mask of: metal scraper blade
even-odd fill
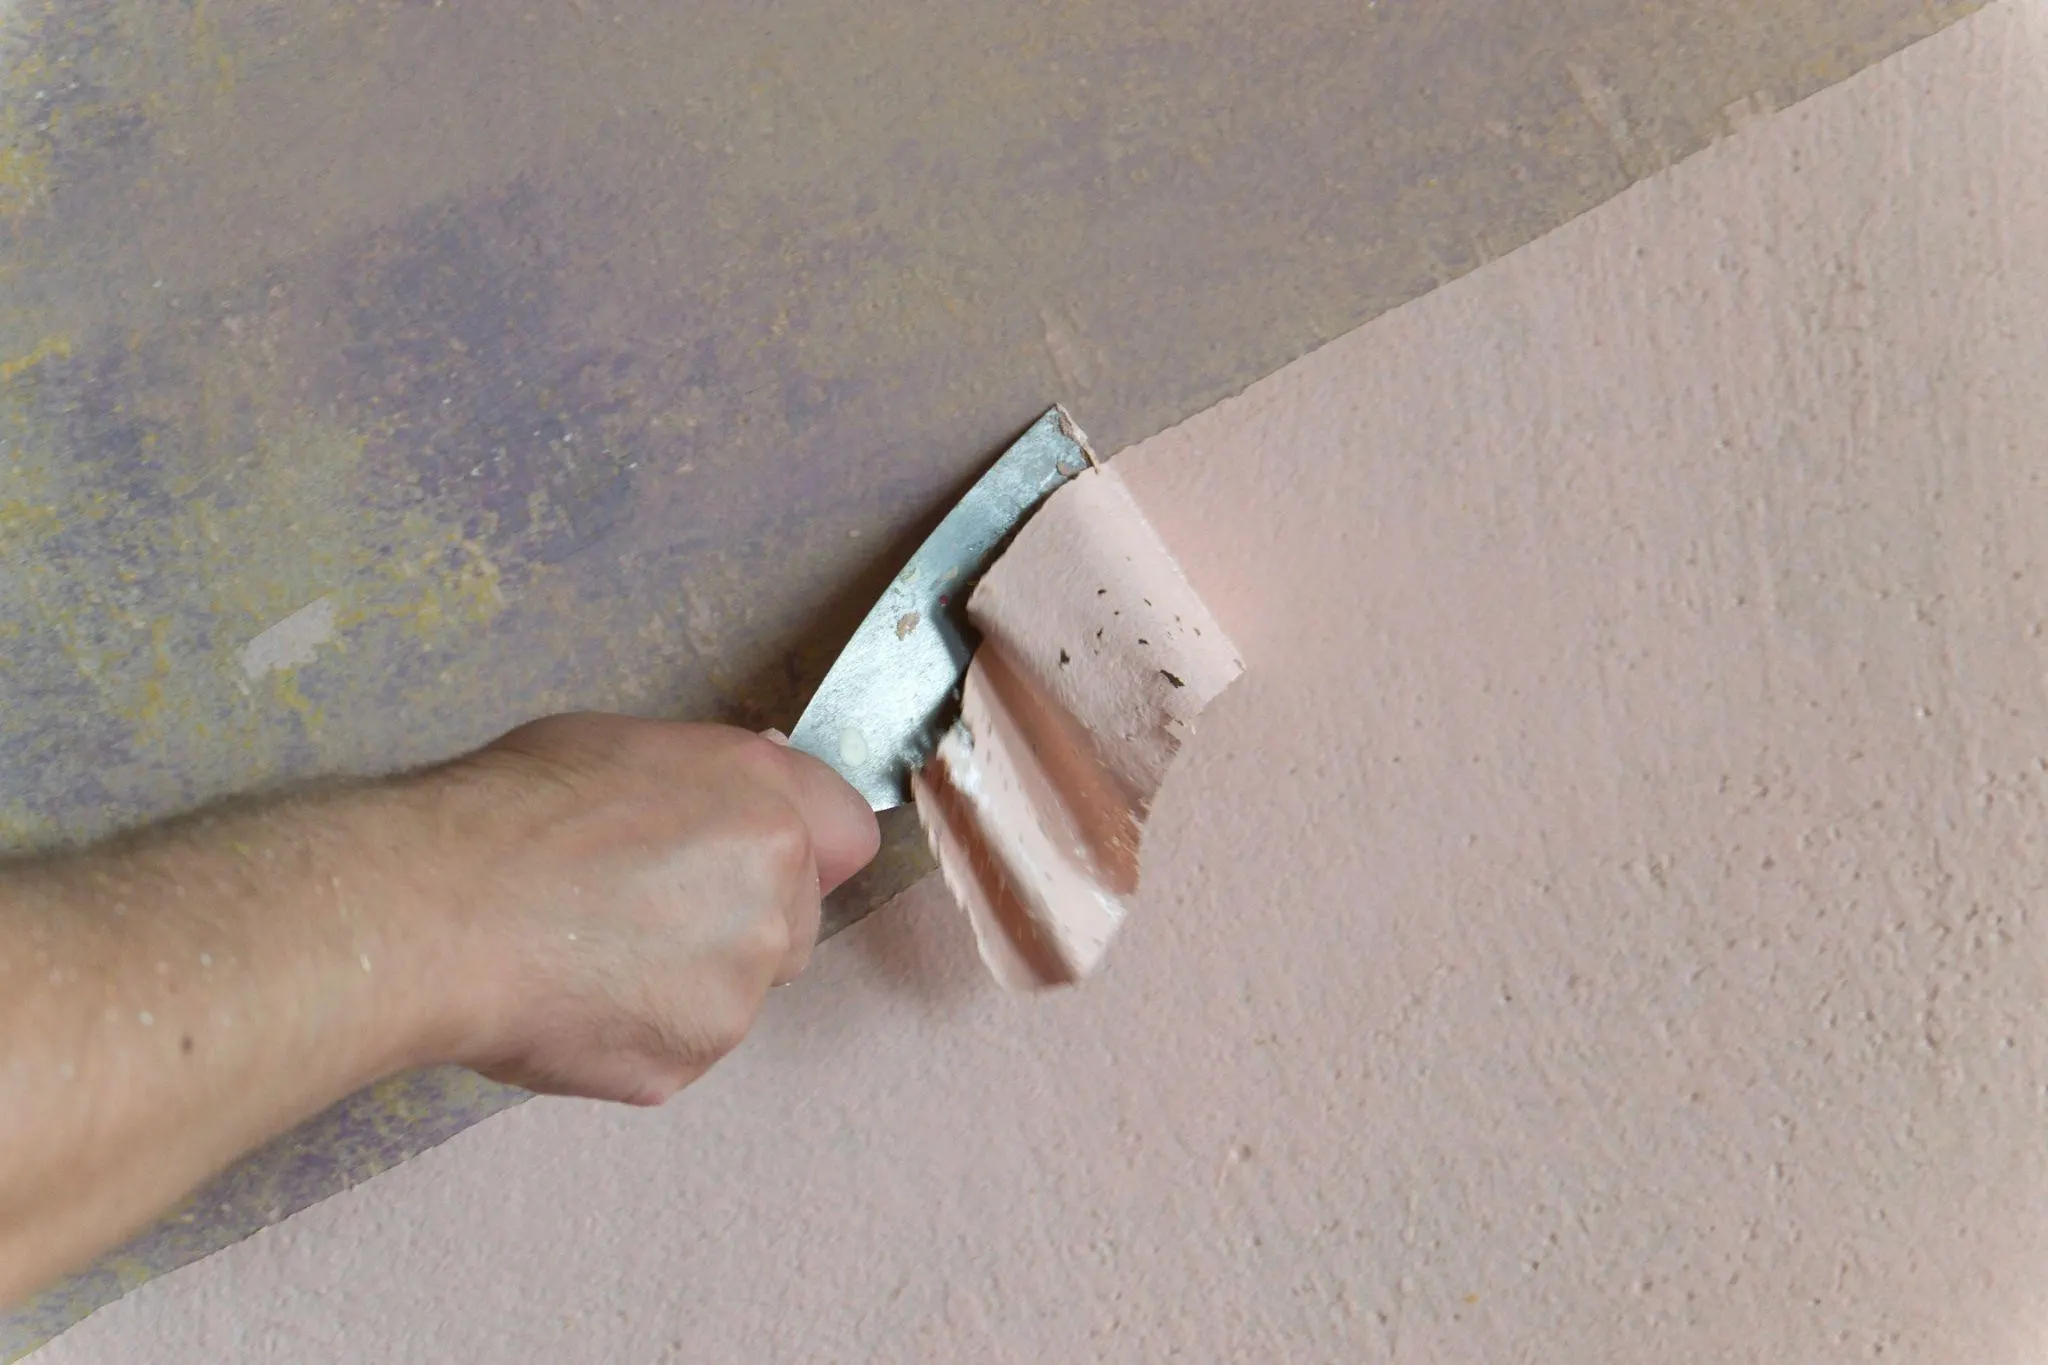
[[[891,582],[830,669],[790,736],[790,744],[831,764],[880,812],[907,802],[909,776],[924,763],[957,706],[957,692],[978,641],[964,614],[969,592],[1011,534],[1050,493],[1094,463],[1084,435],[1057,405],[1031,426],[965,494]]]

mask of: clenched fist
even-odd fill
[[[743,1039],[770,986],[790,981],[807,965],[818,931],[821,897],[862,867],[878,848],[877,822],[864,799],[818,760],[742,730],[573,714],[535,722],[424,779],[444,791],[445,818],[459,825],[449,867],[470,889],[463,919],[483,971],[476,1030],[460,1059],[493,1077],[539,1091],[657,1104],[696,1078]]]

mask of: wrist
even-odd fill
[[[379,984],[392,1034],[385,1041],[405,1068],[444,1064],[476,1065],[491,1056],[524,972],[507,929],[513,917],[505,899],[517,890],[506,869],[522,843],[518,830],[507,827],[508,814],[527,810],[530,803],[503,789],[502,776],[484,765],[462,760],[360,788],[363,849],[371,851],[363,873],[378,885],[376,934],[395,970]]]
[[[420,775],[369,783],[340,797],[348,808],[334,824],[338,834],[325,875],[336,927],[331,950],[339,975],[361,1000],[369,1065],[380,1074],[461,1061],[487,1013],[477,983],[476,905],[480,868],[458,830],[451,828],[450,796],[441,785]]]
[[[453,1059],[466,1026],[459,877],[449,875],[447,841],[439,836],[434,801],[409,777],[332,788],[300,795],[251,813],[220,816],[141,852],[170,885],[193,887],[188,925],[223,971],[244,983],[250,1022],[284,1055],[318,1059],[335,1084],[360,1087],[392,1073]]]

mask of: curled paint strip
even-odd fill
[[[971,917],[984,960],[1000,983],[1016,991],[1075,983],[1097,968],[1138,890],[1141,836],[1155,796],[1200,711],[1243,671],[1235,651],[1113,469],[1085,472],[1046,502],[976,589],[968,614],[983,637],[963,687],[961,717],[912,784],[918,810],[948,886]]]

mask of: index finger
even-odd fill
[[[878,821],[868,802],[831,767],[815,757],[789,747],[778,735],[774,735],[786,780],[785,796],[792,802],[809,831],[822,894],[833,891],[873,859],[881,845]]]

